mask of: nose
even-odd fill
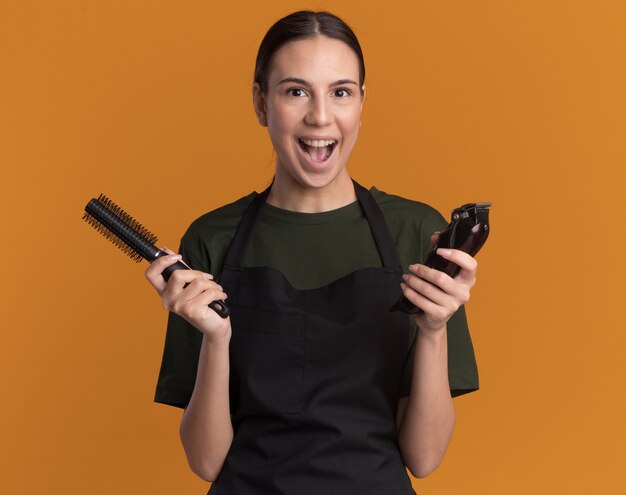
[[[324,98],[311,98],[305,117],[305,123],[309,125],[320,127],[326,126],[332,123],[333,116],[332,115],[331,103]]]

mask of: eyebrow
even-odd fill
[[[305,80],[300,78],[292,77],[289,77],[282,79],[277,83],[278,85],[291,82],[291,83],[295,83],[305,85],[311,85]],[[350,79],[340,79],[331,84],[331,86],[347,84],[352,84],[358,86],[358,83]]]

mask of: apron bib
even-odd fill
[[[398,448],[396,424],[396,413],[402,368],[410,347],[409,316],[399,312],[390,312],[389,307],[399,298],[402,270],[394,243],[382,213],[369,191],[354,182],[355,192],[368,222],[382,260],[382,267],[360,269],[320,288],[296,290],[279,270],[269,267],[242,267],[245,250],[258,213],[265,203],[270,188],[255,197],[243,216],[227,255],[219,281],[229,296],[228,303],[231,313],[232,335],[230,343],[230,401],[234,438],[221,472],[210,489],[211,495],[354,495],[405,495],[414,494]]]

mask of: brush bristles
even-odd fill
[[[140,262],[143,257],[136,251],[129,246],[122,240],[89,214],[84,212],[83,219],[94,228],[121,250],[121,251],[129,256],[134,262]]]
[[[99,203],[121,220],[129,227],[151,244],[155,244],[157,240],[157,236],[153,234],[146,228],[129,214],[113,202],[103,194],[100,194],[98,199]]]
[[[133,231],[134,242],[138,241],[142,244],[155,244],[157,241],[157,236],[153,234],[130,215],[109,199],[105,195],[101,194],[96,201],[99,205],[125,225],[129,229]],[[144,257],[142,254],[132,247],[125,241],[89,213],[85,212],[83,216],[84,220],[99,232],[133,260],[139,263]],[[109,222],[108,215],[105,221]],[[102,216],[99,212],[97,216]],[[115,225],[116,230],[119,225]]]

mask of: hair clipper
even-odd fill
[[[454,278],[459,272],[461,268],[456,264],[440,256],[435,252],[439,248],[448,248],[460,250],[474,256],[484,244],[489,234],[489,208],[493,203],[483,202],[485,203],[469,203],[453,210],[450,224],[441,232],[435,244],[423,264],[427,266],[441,271]],[[403,295],[390,309],[390,311],[400,310],[408,314],[416,314],[422,311]]]

